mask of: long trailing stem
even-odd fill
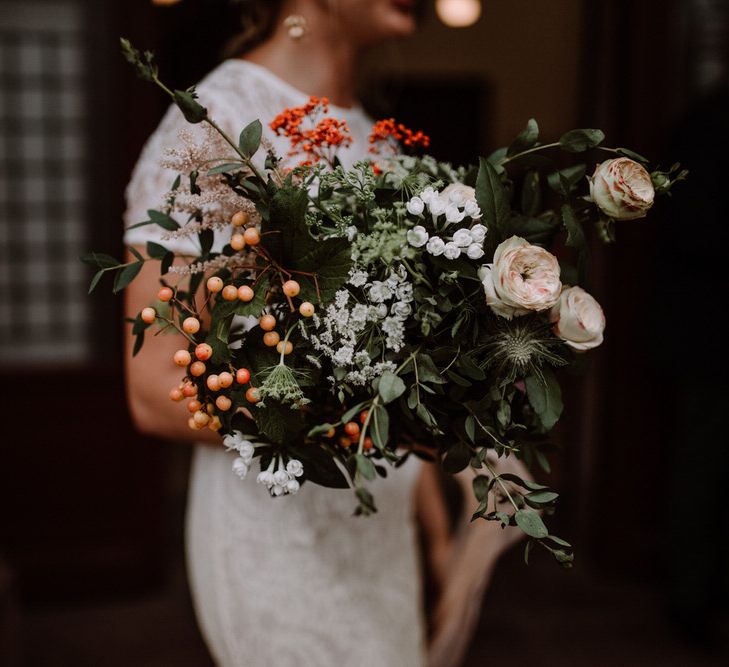
[[[503,482],[492,466],[488,462],[484,457],[483,464],[492,475],[493,475],[494,479],[499,485],[513,507],[515,511],[518,511],[519,509],[511,495]]]
[[[553,142],[548,144],[542,144],[520,152],[510,156],[507,156],[498,161],[497,165],[503,165],[508,163],[525,155],[533,153],[539,151],[557,147],[560,146],[560,142]]]

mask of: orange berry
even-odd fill
[[[237,291],[237,298],[244,302],[250,302],[254,298],[255,294],[253,290],[250,286],[246,285],[241,285]]]
[[[236,233],[231,236],[230,245],[234,251],[241,251],[245,247],[246,243],[245,239],[243,235],[244,234]]]
[[[368,412],[369,411],[365,410],[361,412],[359,416],[360,423],[364,424],[367,419],[368,413]]]
[[[217,415],[213,416],[208,424],[208,429],[215,431],[219,431],[222,427],[222,423]]]
[[[177,366],[184,367],[190,364],[191,360],[191,356],[189,352],[183,349],[176,351],[173,357],[174,362]]]
[[[289,280],[283,283],[283,291],[285,295],[289,297],[293,297],[297,296],[300,292],[300,285],[297,281],[293,280]]]
[[[355,438],[359,436],[360,432],[360,427],[357,423],[352,421],[345,424],[344,426],[344,430],[347,435]]]
[[[151,324],[155,321],[157,314],[154,308],[150,307],[146,307],[141,310],[140,316],[143,322],[147,324]]]
[[[351,447],[353,443],[351,439],[349,437],[345,436],[340,436],[339,440],[339,444],[343,447],[347,448]]]
[[[197,424],[194,419],[194,417],[190,417],[188,420],[188,425],[190,429],[195,430],[200,430],[201,427],[197,425]]]
[[[205,373],[206,369],[206,365],[201,361],[194,361],[190,366],[189,371],[190,375],[196,377],[200,377]]]
[[[276,319],[273,315],[269,314],[264,314],[259,320],[259,325],[262,330],[267,331],[271,331],[275,328],[276,324]]]
[[[178,387],[172,388],[169,393],[170,400],[177,402],[181,401],[184,397],[182,390]]]
[[[371,437],[367,436],[364,440],[363,444],[363,448],[366,452],[367,451],[372,449],[374,445],[373,441]]]
[[[238,292],[237,288],[233,285],[226,285],[222,290],[222,296],[224,300],[229,301],[235,301],[238,297]]]
[[[193,399],[187,403],[187,408],[189,412],[194,413],[200,410],[202,406],[201,402],[197,399]]]
[[[256,403],[260,400],[258,395],[258,391],[256,387],[251,387],[246,391],[245,396],[246,400],[250,403]]]
[[[303,302],[299,307],[300,314],[304,317],[311,317],[315,311],[315,307],[312,303],[308,302]]]
[[[215,404],[218,409],[222,411],[227,411],[231,408],[232,403],[231,399],[226,396],[221,395],[216,398]]]
[[[248,227],[243,234],[246,244],[253,246],[260,244],[260,234],[257,229],[253,227]]]
[[[212,348],[209,344],[205,343],[201,343],[196,346],[195,350],[195,354],[196,358],[202,361],[206,361],[212,357],[213,352]]]
[[[277,350],[279,354],[284,353],[282,354],[286,355],[290,354],[293,350],[293,345],[291,341],[286,341],[284,346],[284,341],[280,341],[277,345]]]
[[[236,380],[238,384],[245,384],[249,382],[251,375],[249,370],[245,368],[237,369],[236,376]]]
[[[263,341],[265,345],[269,347],[273,347],[278,345],[280,340],[280,335],[275,331],[270,331],[265,333],[263,337]]]
[[[226,371],[223,371],[218,376],[220,385],[222,388],[226,388],[230,387],[233,383],[234,379],[232,374]]]
[[[207,288],[211,293],[215,293],[219,292],[223,289],[224,285],[223,280],[217,276],[213,276],[206,281]]]
[[[188,382],[183,386],[182,392],[184,396],[190,398],[196,396],[198,392],[197,386],[195,384]],[[200,362],[194,362],[195,364]]]
[[[173,290],[168,287],[162,287],[158,292],[157,296],[158,300],[163,302],[167,302],[171,300],[174,294]]]
[[[333,438],[336,433],[336,429],[333,427],[332,427],[323,435],[328,438]]]
[[[242,211],[238,211],[231,217],[231,224],[235,227],[241,227],[245,225],[248,220],[248,214]]]
[[[197,333],[200,329],[200,322],[197,318],[193,317],[188,317],[183,321],[182,326],[182,330],[189,334],[193,334]]]
[[[210,374],[206,379],[206,384],[208,388],[212,391],[220,391],[221,387],[219,379],[219,376],[215,374]]]
[[[210,416],[206,412],[200,411],[196,411],[192,417],[197,427],[201,428],[207,425],[210,420]]]

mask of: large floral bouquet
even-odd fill
[[[180,367],[181,383],[171,389],[170,399],[187,402],[190,428],[219,430],[224,445],[238,455],[232,459],[232,471],[243,479],[258,460],[258,480],[275,496],[296,493],[304,482],[355,490],[360,515],[376,511],[366,481],[389,474],[411,454],[438,460],[449,473],[474,468],[473,490],[480,505],[473,516],[517,526],[529,536],[528,549],[538,542],[566,566],[573,560],[569,543],[549,533],[541,515],[552,512],[558,494],[545,486],[495,469],[494,457],[514,455],[549,470],[542,446],[563,410],[556,370],[602,342],[605,319],[597,301],[583,289],[588,228],[596,228],[601,240],[612,240],[614,221],[644,217],[658,193],[666,193],[685,172],[647,172],[645,159],[623,148],[605,148],[600,130],[572,130],[552,144],[540,144],[537,124],[532,120],[509,147],[480,160],[477,168],[456,168],[429,158],[402,153],[428,144],[427,136],[389,120],[377,122],[370,137],[372,157],[345,170],[337,161],[336,149],[351,142],[345,123],[327,116],[327,101],[313,98],[305,107],[284,110],[269,126],[290,139],[292,152],[304,161],[288,170],[264,141],[258,120],[244,128],[237,143],[223,133],[196,98],[194,90],[170,91],[160,82],[152,57],[123,42],[124,53],[141,76],[168,91],[189,123],[206,123],[211,133],[204,147],[183,144],[168,154],[166,164],[181,171],[161,209],[149,211],[149,219],[139,224],[161,226],[161,243],[152,242],[128,264],[96,252],[84,258],[98,268],[92,289],[105,273],[115,272],[114,292],[130,284],[146,261],[160,261],[160,289],[132,324],[139,351],[149,328],[176,329],[189,341],[170,361]],[[596,148],[611,155],[586,180],[584,163],[555,162],[550,148],[574,157]],[[177,262],[164,240],[195,239],[199,250]],[[576,266],[562,263],[547,249],[564,236]],[[215,231],[227,233],[224,247],[215,248]]]

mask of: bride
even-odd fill
[[[392,667],[457,665],[464,654],[477,618],[482,594],[498,556],[514,537],[494,523],[460,521],[455,537],[450,535],[435,467],[412,456],[398,472],[372,484],[380,512],[369,518],[353,518],[350,495],[309,484],[296,496],[273,499],[254,479],[239,480],[231,471],[232,455],[224,450],[216,433],[188,430],[179,406],[166,399],[169,388],[179,382],[179,370],[168,361],[181,345],[176,335],[154,337],[133,360],[128,336],[128,398],[133,419],[140,430],[164,438],[195,443],[186,522],[187,565],[194,603],[201,630],[216,663],[222,666],[365,666]],[[265,125],[284,108],[303,104],[311,94],[330,98],[330,115],[346,120],[354,140],[339,156],[346,166],[366,156],[372,121],[357,104],[354,87],[356,65],[363,51],[387,39],[408,36],[415,30],[415,0],[248,0],[241,5],[247,29],[238,41],[235,55],[216,67],[198,86],[200,100],[226,132],[233,134],[257,117]],[[176,174],[160,168],[158,161],[164,150],[178,144],[181,129],[195,135],[199,127],[188,126],[177,108],[170,108],[142,151],[127,190],[126,227],[146,219],[146,210],[159,207]],[[127,312],[136,314],[160,288],[155,266],[148,268],[127,289]],[[426,547],[428,564],[438,584],[439,598],[428,624],[422,598],[419,529]],[[150,225],[126,231],[125,243],[143,249],[148,240],[160,240]],[[282,156],[289,152],[285,140],[268,131],[267,138]],[[165,241],[170,250],[185,250]]]

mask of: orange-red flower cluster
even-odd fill
[[[369,137],[370,146],[370,152],[375,153],[380,153],[377,143],[393,140],[409,148],[417,148],[415,147],[427,148],[430,143],[430,138],[420,130],[416,132],[408,128],[403,123],[397,123],[394,118],[378,120],[373,127],[372,132]]]
[[[348,127],[345,121],[329,117],[324,117],[317,120],[318,115],[329,113],[329,100],[325,97],[321,98],[311,97],[305,105],[286,109],[275,118],[270,124],[271,129],[278,135],[288,137],[292,148],[289,155],[305,154],[306,158],[302,161],[301,165],[308,165],[324,160],[332,163],[335,151],[340,146],[348,146],[352,142]],[[310,123],[304,123],[308,119]]]

